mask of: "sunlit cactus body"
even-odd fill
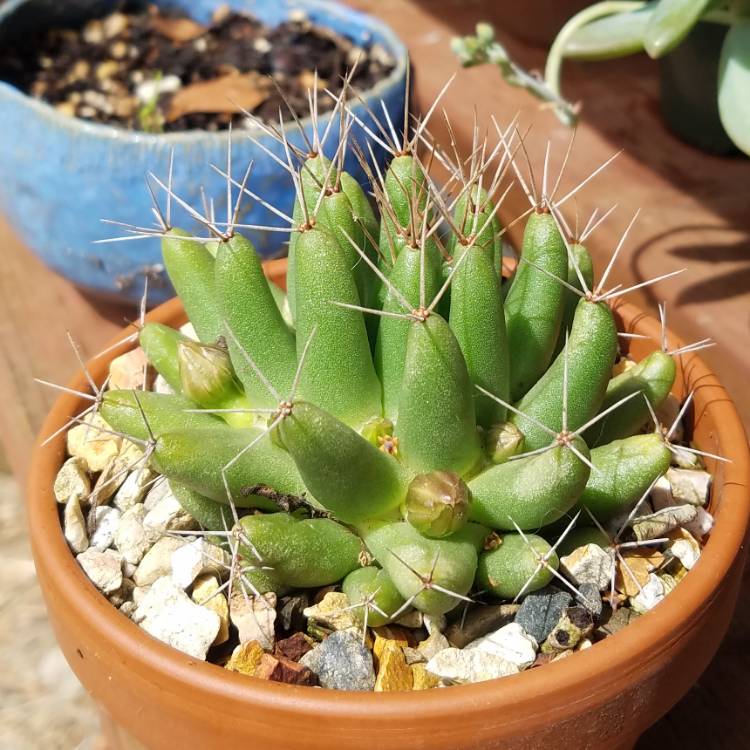
[[[669,436],[632,437],[671,388],[675,367],[644,364],[632,375],[612,379],[618,335],[608,299],[627,290],[606,287],[609,268],[595,286],[590,258],[582,243],[593,229],[593,218],[580,237],[572,237],[560,209],[575,189],[558,202],[547,188],[547,158],[541,193],[522,177],[512,157],[513,137],[499,129],[497,146],[476,143],[469,159],[456,162],[430,142],[427,157],[418,156],[417,144],[430,141],[422,124],[399,140],[391,123],[389,132],[366,134],[395,157],[385,173],[369,163],[361,143],[355,149],[371,177],[377,212],[343,166],[348,141],[327,158],[318,139],[304,153],[281,138],[297,199],[289,224],[291,239],[287,295],[266,280],[253,245],[239,233],[238,206],[248,179],[228,183],[242,188],[225,223],[202,217],[212,239],[189,237],[163,220],[164,262],[201,343],[149,322],[140,330],[140,341],[151,363],[176,393],[106,392],[100,412],[112,429],[147,443],[152,466],[172,481],[177,497],[209,531],[236,536],[258,592],[340,584],[373,625],[388,622],[413,607],[436,616],[481,590],[487,595],[513,599],[547,584],[558,569],[553,535],[584,510],[603,520],[629,506],[665,471],[669,461]],[[497,214],[511,166],[531,201],[517,273],[507,281],[501,271],[503,229]],[[431,175],[429,165],[435,155],[453,174],[442,188]],[[353,124],[342,97],[336,104],[345,135]],[[170,183],[156,182],[175,200]]]

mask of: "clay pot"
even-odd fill
[[[691,434],[702,448],[731,458],[732,464],[709,465],[715,477],[710,508],[717,522],[698,564],[662,603],[619,633],[570,658],[497,681],[433,691],[378,694],[347,693],[264,682],[197,661],[151,638],[110,604],[86,578],[65,544],[51,487],[64,456],[65,436],[35,450],[28,490],[28,508],[37,573],[57,638],[71,667],[99,705],[110,750],[141,748],[241,748],[328,750],[332,747],[377,750],[417,747],[441,750],[460,748],[627,748],[685,694],[714,656],[734,610],[744,558],[743,548],[750,511],[750,456],[742,423],[727,393],[697,356],[687,355],[680,364],[676,393],[683,398],[687,389],[695,389]],[[659,324],[632,305],[621,304],[615,310],[624,329],[659,339]],[[86,404],[66,393],[57,400],[42,429],[42,436],[51,434]],[[154,310],[149,319],[173,325],[186,321],[181,303],[174,299]],[[106,357],[88,363],[94,377],[101,383],[108,369]],[[655,347],[650,341],[631,340],[632,354],[638,359]],[[270,277],[283,280],[285,261],[268,266]],[[79,373],[71,385],[84,390],[84,376]]]

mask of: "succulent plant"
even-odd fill
[[[666,348],[613,378],[619,336],[609,301],[629,290],[606,286],[612,262],[596,284],[584,242],[595,227],[593,219],[577,238],[569,230],[560,209],[576,189],[557,201],[548,189],[547,160],[541,188],[524,179],[514,160],[514,136],[498,127],[495,148],[477,140],[467,161],[441,150],[427,135],[426,120],[398,138],[392,124],[363,136],[393,156],[384,174],[348,136],[355,123],[341,96],[336,107],[341,119],[341,146],[326,158],[324,138],[299,149],[278,132],[296,198],[292,217],[272,209],[288,221],[291,236],[286,294],[265,279],[262,262],[237,220],[243,193],[260,199],[226,169],[227,189],[240,188],[233,210],[229,199],[226,223],[190,210],[209,229],[209,237],[195,237],[170,225],[173,182],[151,178],[168,193],[166,214],[155,204],[161,236],[165,266],[198,339],[151,321],[140,327],[139,343],[171,392],[98,390],[95,405],[110,429],[140,444],[153,468],[168,479],[177,498],[211,535],[224,539],[242,558],[242,580],[256,593],[339,584],[372,625],[388,622],[412,607],[432,615],[446,613],[477,590],[512,600],[557,578],[557,547],[584,513],[598,523],[634,506],[669,466],[670,433],[641,431],[669,391],[676,371]],[[502,277],[503,228],[497,214],[511,166],[529,198],[522,248],[514,277]],[[377,213],[362,188],[343,168],[346,152],[356,153],[370,174]],[[429,166],[437,161],[449,172],[439,185]],[[419,143],[427,144],[427,157],[418,154]]]

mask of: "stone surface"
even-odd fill
[[[231,563],[231,556],[223,549],[210,543],[205,537],[200,537],[180,547],[173,552],[171,558],[171,568],[173,581],[183,589],[187,589],[199,575],[210,573],[220,576],[225,575]]]
[[[494,632],[477,639],[466,646],[467,650],[476,649],[499,657],[514,664],[520,670],[525,669],[533,664],[536,658],[538,647],[536,640],[528,634],[524,630],[516,621],[506,625]]]
[[[168,489],[159,500],[153,504],[144,517],[143,523],[146,528],[164,532],[168,530],[192,530],[198,528],[198,524],[192,516],[183,509],[178,500],[171,491],[167,481],[162,483]]]
[[[411,609],[406,612],[394,622],[398,625],[408,628],[420,628],[423,624],[423,616],[421,612],[415,609]]]
[[[417,649],[424,657],[427,662],[434,656],[442,650],[451,647],[447,638],[437,629],[433,629],[428,638],[418,644]]]
[[[148,593],[136,609],[133,618],[145,631],[165,643],[195,658],[204,660],[208,649],[215,640],[221,626],[219,615],[210,609],[198,605],[191,601],[184,591],[175,585],[169,576],[163,576],[154,582]]]
[[[701,539],[710,532],[714,524],[714,519],[712,515],[702,507],[696,508],[696,515],[694,519],[687,523],[683,524],[683,528],[691,533],[696,539]]]
[[[230,618],[233,625],[238,629],[240,642],[253,641],[260,643],[263,648],[270,651],[274,648],[275,630],[274,626],[277,614],[275,609],[277,601],[276,594],[269,592],[261,597],[247,596],[240,590],[235,589],[232,593],[230,603]]]
[[[652,571],[659,567],[664,561],[664,554],[653,548],[642,547],[623,551],[618,562],[615,586],[617,590],[628,596],[635,596],[647,582]]]
[[[547,639],[542,645],[541,650],[545,653],[556,653],[573,649],[593,631],[593,619],[591,613],[583,606],[574,606],[566,609],[559,621],[555,626]]]
[[[412,673],[412,690],[423,690],[435,688],[439,685],[439,678],[428,671],[425,663],[414,663],[410,666]]]
[[[207,574],[196,578],[191,595],[192,601],[216,612],[220,619],[220,628],[212,645],[218,645],[226,642],[229,638],[229,609],[227,600],[223,592],[219,591],[220,584],[213,574]]]
[[[260,679],[299,685],[316,685],[318,681],[317,676],[308,668],[287,658],[273,656],[265,652],[260,660],[254,676]]]
[[[160,539],[148,550],[139,564],[134,574],[133,579],[137,586],[145,586],[151,584],[159,578],[171,572],[171,561],[172,553],[186,544],[188,540],[165,536]]]
[[[70,456],[81,458],[91,473],[101,472],[119,453],[123,439],[106,431],[111,429],[97,412],[86,416],[83,423],[76,425],[67,431],[67,449]]]
[[[372,654],[362,643],[360,634],[353,630],[333,632],[325,641],[301,658],[300,663],[307,667],[318,676],[320,684],[324,687],[342,690],[370,691],[374,689],[375,677]]]
[[[96,549],[102,551],[112,546],[121,518],[121,513],[118,509],[111,506],[100,506],[95,509],[94,514],[94,530],[90,538],[90,545]]]
[[[705,506],[709,500],[712,478],[710,474],[703,470],[696,470],[676,468],[669,468],[666,475],[671,487],[672,496],[678,504],[683,503],[699,506]]]
[[[663,537],[675,528],[689,523],[695,519],[697,512],[696,505],[682,505],[667,507],[646,516],[642,516],[632,523],[632,529],[638,541],[643,541]]]
[[[131,390],[142,389],[148,378],[148,361],[144,351],[140,346],[113,359],[110,364],[109,371],[110,377],[108,387],[112,390]]]
[[[64,534],[66,540],[74,553],[78,554],[84,552],[89,546],[89,540],[86,528],[86,523],[80,505],[79,498],[75,495],[71,495],[64,508],[63,520]]]
[[[315,641],[302,632],[298,632],[288,638],[278,641],[275,646],[274,651],[274,655],[278,657],[282,656],[293,661],[298,661],[307,653],[315,647]]]
[[[570,554],[560,559],[560,570],[576,585],[587,583],[595,584],[599,590],[605,590],[610,584],[614,569],[614,556],[596,544],[586,544],[576,549]]]
[[[403,691],[411,690],[413,685],[413,673],[406,661],[401,647],[394,641],[387,641],[382,650],[378,662],[378,670],[374,690],[378,692]]]
[[[515,674],[519,671],[515,664],[492,654],[484,652],[478,649],[463,650],[454,648],[450,648],[439,652],[426,665],[426,670],[447,684],[463,684],[479,682]]]
[[[121,514],[117,528],[113,536],[113,543],[126,561],[134,565],[138,565],[147,553],[156,543],[158,536],[148,532],[143,525],[145,512],[142,505],[138,503]],[[118,509],[112,508],[115,512],[120,513]]]
[[[679,468],[686,469],[699,470],[703,469],[702,461],[700,456],[689,451],[679,445],[672,444],[672,464]]]
[[[547,637],[559,620],[563,612],[572,602],[572,598],[570,594],[553,586],[548,586],[543,589],[528,594],[523,601],[515,617],[515,622],[522,627],[524,631],[533,637],[538,643],[542,643]]]
[[[144,507],[147,513],[151,511],[160,501],[172,493],[168,480],[163,476],[159,476],[147,490],[143,500]]]
[[[578,589],[582,596],[581,598],[576,598],[577,603],[587,608],[595,619],[599,618],[603,610],[603,603],[599,589],[596,585],[588,583],[584,583],[579,585]]]
[[[349,609],[350,603],[345,593],[332,591],[327,593],[319,603],[305,609],[303,613],[305,617],[335,631],[339,631],[357,627],[359,623],[353,610]]]
[[[621,630],[642,614],[628,607],[620,607],[613,611],[611,610],[606,614],[601,623],[594,633],[600,638],[615,634]]]
[[[435,631],[442,632],[447,628],[447,620],[445,615],[437,615],[423,614],[423,624],[428,633],[431,634]]]
[[[103,552],[90,548],[77,556],[77,560],[92,583],[104,594],[110,594],[119,589],[123,581],[121,556],[113,550],[107,550]]]
[[[53,492],[58,503],[66,504],[71,497],[75,497],[82,503],[91,492],[91,485],[87,470],[87,465],[84,459],[74,456],[65,461],[57,475],[53,487]]]
[[[466,615],[447,627],[445,635],[452,646],[462,648],[472,641],[513,621],[521,605],[513,604],[491,604],[483,606],[478,606],[469,610]]]
[[[122,511],[126,511],[138,504],[141,504],[146,491],[156,474],[149,468],[142,464],[140,464],[129,472],[122,483],[117,490],[112,501],[114,505]]]
[[[674,540],[669,544],[668,549],[671,554],[678,559],[685,568],[689,570],[696,564],[701,554],[701,549],[699,544],[689,531],[681,528],[670,533],[670,538]]]
[[[395,642],[401,647],[416,646],[416,641],[411,631],[399,626],[391,625],[385,625],[380,627],[374,628],[370,631],[374,634],[373,652],[376,660],[379,658],[381,651],[388,642]]]
[[[638,612],[645,613],[654,607],[663,600],[667,593],[664,583],[658,575],[652,573],[646,582],[638,593],[630,598],[631,606]]]
[[[427,660],[422,652],[415,648],[408,646],[402,647],[402,649],[407,663],[411,665],[421,663],[426,663]]]
[[[257,641],[247,641],[236,646],[225,666],[227,670],[239,672],[246,675],[254,676],[260,664],[265,652],[262,646]]]
[[[656,481],[650,491],[649,498],[654,509],[657,511],[676,504],[672,495],[671,485],[666,475],[662,475]]]

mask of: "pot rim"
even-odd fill
[[[721,428],[716,434],[719,452],[733,462],[722,466],[721,498],[711,497],[717,520],[698,563],[662,603],[614,635],[569,658],[501,679],[440,690],[417,691],[409,693],[368,693],[314,689],[254,679],[192,658],[154,639],[111,605],[86,577],[65,542],[52,489],[54,477],[66,453],[64,432],[43,448],[40,443],[86,403],[65,392],[55,402],[41,430],[34,450],[27,492],[30,532],[37,570],[49,578],[50,587],[66,606],[86,620],[93,643],[104,641],[168,690],[170,681],[188,688],[195,701],[208,694],[239,711],[249,705],[273,707],[273,711],[336,720],[337,716],[406,722],[419,710],[420,720],[434,716],[436,720],[458,712],[502,710],[508,728],[524,720],[522,708],[534,704],[537,715],[553,708],[566,695],[577,705],[603,693],[618,692],[682,637],[720,591],[723,580],[742,551],[750,516],[750,454],[742,422],[729,396],[706,365],[694,353],[680,358],[682,376],[696,392],[696,422],[709,409],[721,409]],[[659,340],[659,323],[631,303],[614,304],[616,316],[626,321],[625,328]],[[175,298],[154,309],[146,319],[177,326],[186,320],[180,300]],[[97,383],[103,381],[110,360],[133,347],[118,336],[113,342],[124,342],[107,356],[87,363]],[[273,280],[284,279],[286,259],[266,263],[266,271]],[[80,370],[68,386],[85,390],[84,376]],[[681,345],[679,338],[669,335],[670,348]],[[513,719],[513,707],[519,709],[520,719]]]
[[[120,143],[149,145],[157,143],[170,145],[226,143],[229,131],[225,129],[213,132],[194,130],[156,134],[137,130],[132,130],[97,122],[92,122],[62,114],[46,101],[32,97],[0,79],[0,95],[27,107],[41,118],[49,120],[52,127],[70,132],[71,136],[84,135],[105,140],[114,140]],[[387,90],[405,80],[408,56],[406,47],[390,26],[373,16],[342,4],[316,0],[282,0],[290,10],[310,8],[318,10],[330,17],[349,18],[353,17],[362,19],[363,25],[375,30],[385,42],[396,63],[392,72],[364,92],[368,98],[381,99]],[[8,0],[4,5],[0,5],[0,25],[20,7],[34,0]],[[264,131],[256,124],[249,128],[231,130],[232,143],[245,141],[248,134],[263,137]],[[283,133],[297,132],[298,128],[293,119],[283,125]],[[300,125],[307,130],[313,127],[312,117],[299,118]],[[327,111],[318,117],[318,127],[328,123],[331,113]],[[253,12],[250,6],[247,12]]]

